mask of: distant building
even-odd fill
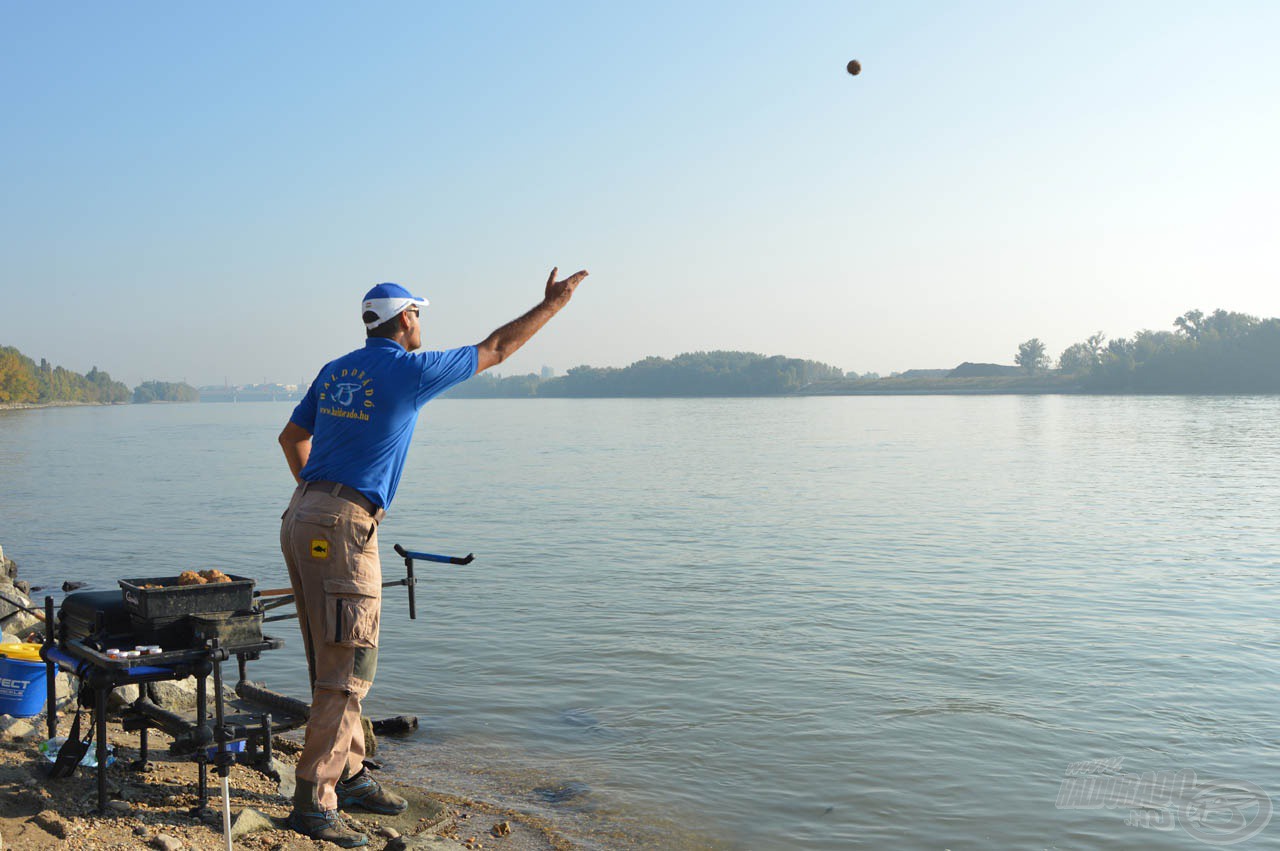
[[[238,385],[208,386],[198,388],[201,402],[251,402],[296,401],[302,398],[304,391],[294,384],[263,383],[251,385]]]

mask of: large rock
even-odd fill
[[[4,556],[3,549],[0,546],[0,592],[27,607],[33,606],[29,596],[29,583],[17,581],[18,566],[15,561]],[[26,612],[20,612],[12,617],[5,617],[19,610],[10,601],[0,600],[0,626],[4,633],[16,635],[40,621],[34,615]]]
[[[231,825],[230,835],[232,839],[238,839],[248,834],[261,831],[286,829],[283,818],[275,819],[253,808],[245,807],[235,818]]]
[[[36,729],[28,718],[15,718],[5,715],[0,717],[0,741],[12,741],[24,739],[32,734]]]
[[[4,574],[8,571],[0,574],[0,624],[0,630],[7,635],[18,635],[40,621],[35,615],[21,609],[32,607],[32,601],[14,585],[11,578]]]
[[[190,677],[180,680],[171,680],[155,682],[148,684],[148,695],[152,702],[163,708],[176,713],[194,712],[197,704],[197,685],[194,677]],[[208,685],[208,694],[212,695],[212,679]]]
[[[60,670],[55,679],[55,707],[58,711],[74,713],[77,705],[76,700],[76,695],[80,685],[80,678],[74,678]],[[39,723],[43,726],[46,713],[42,703],[42,708],[38,716],[40,720]]]
[[[280,779],[278,787],[278,793],[281,798],[291,800],[296,790],[296,776],[294,766],[279,761],[273,760],[273,766],[279,775]]]
[[[121,711],[134,703],[140,695],[140,686],[135,684],[127,684],[114,688],[108,696],[107,709],[112,713]]]
[[[54,810],[45,810],[33,817],[32,821],[46,832],[60,839],[67,839],[70,833],[67,822]]]
[[[159,849],[159,851],[182,851],[183,847],[183,843],[178,839],[170,835],[161,833],[152,838],[150,843],[153,848]]]

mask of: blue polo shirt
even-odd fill
[[[397,489],[420,408],[431,399],[475,374],[479,359],[475,345],[445,351],[407,352],[398,342],[380,338],[369,338],[363,347],[325,365],[289,419],[313,435],[310,456],[300,475],[304,481],[328,480],[343,483],[355,489],[381,508],[389,507]]]

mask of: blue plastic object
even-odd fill
[[[44,707],[46,699],[46,665],[42,662],[31,662],[0,655],[0,713],[16,717],[29,717],[39,714]]]

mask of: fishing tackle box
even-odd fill
[[[131,619],[124,605],[122,595],[117,591],[81,591],[68,594],[61,603],[58,616],[58,640],[62,642],[75,639],[85,639],[94,634],[113,635],[129,634],[133,628]]]
[[[128,611],[120,591],[91,591],[68,594],[59,608],[57,635],[59,641],[81,640],[101,651],[116,645],[156,644],[168,647],[189,647],[192,642],[192,629],[185,616],[165,618],[142,619]]]
[[[126,644],[157,644],[167,648],[196,646],[215,636],[224,644],[247,644],[261,641],[262,612],[253,610],[254,580],[233,575],[230,582],[189,585],[178,585],[178,576],[119,580],[120,590],[69,593],[59,609],[58,640],[83,639],[106,648],[116,637]]]
[[[203,645],[206,641],[216,638],[222,647],[255,644],[263,641],[262,631],[263,613],[257,610],[228,613],[214,613],[194,615],[187,618],[193,641],[198,645]]]
[[[119,579],[126,609],[145,622],[160,619],[180,617],[215,612],[230,612],[251,609],[253,601],[254,580],[229,574],[230,582],[183,585],[178,584],[178,578],[174,576],[144,579]]]

